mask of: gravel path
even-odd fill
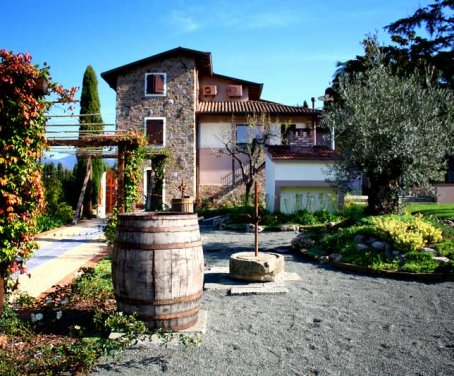
[[[286,271],[298,273],[302,281],[286,283],[290,293],[279,295],[229,296],[224,291],[207,290],[204,295],[203,308],[208,311],[208,326],[200,347],[176,348],[141,348],[127,350],[115,365],[102,364],[94,371],[94,375],[116,374],[129,375],[366,375],[454,375],[454,282],[432,284],[371,277],[338,271],[304,261],[297,256],[291,254],[286,257]],[[227,266],[229,254],[253,245],[253,235],[219,231],[202,231],[205,258],[210,265]],[[262,233],[260,246],[265,249],[287,246],[295,235],[291,233]]]

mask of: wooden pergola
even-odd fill
[[[116,130],[107,134],[102,130],[91,130],[49,131],[47,127],[79,127],[81,124],[46,124],[46,132],[47,142],[50,147],[64,147],[93,148],[116,147],[118,152],[104,154],[102,150],[85,150],[81,156],[88,159],[86,174],[73,221],[73,224],[77,222],[86,188],[91,171],[91,160],[94,158],[113,158],[118,160],[118,173],[117,206],[119,213],[125,212],[124,176],[125,172],[125,152],[128,146],[138,141],[130,132],[122,130]],[[93,114],[85,115],[56,115],[48,117],[69,117],[92,116]],[[94,125],[98,126],[111,125],[115,124],[100,123],[84,124],[85,125]],[[58,136],[52,136],[53,133],[61,134]]]

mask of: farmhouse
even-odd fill
[[[238,166],[231,157],[222,152],[229,137],[234,137],[239,143],[247,134],[248,117],[266,113],[281,136],[271,142],[280,148],[279,154],[285,153],[282,139],[295,154],[289,154],[286,161],[290,160],[292,155],[301,163],[301,155],[297,156],[299,150],[310,155],[310,169],[321,168],[320,163],[314,168],[314,161],[325,161],[332,156],[323,145],[325,132],[317,129],[321,111],[305,106],[291,106],[268,101],[261,98],[263,84],[213,73],[211,53],[179,47],[108,71],[100,74],[116,93],[117,128],[122,129],[136,128],[143,129],[152,145],[157,148],[168,148],[172,154],[172,162],[166,168],[163,184],[155,185],[153,178],[153,165],[150,161],[144,172],[144,192],[152,193],[156,197],[161,197],[163,202],[168,203],[175,197],[181,197],[180,186],[183,180],[187,187],[185,193],[199,200],[220,198],[239,185]],[[317,173],[317,178],[309,177],[311,193],[325,193],[329,190],[321,174]],[[309,186],[305,183],[299,184],[298,180],[305,180],[304,171],[299,169],[293,173],[292,190]],[[283,181],[268,184],[267,176],[267,195],[273,195],[277,192],[287,192]],[[268,160],[279,168],[279,158],[274,149],[269,149]],[[279,202],[272,198],[270,209],[280,209]],[[316,191],[321,187],[323,192]]]

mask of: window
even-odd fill
[[[148,143],[155,146],[165,146],[165,118],[145,118],[145,133],[148,139]]]
[[[237,143],[242,144],[251,142],[253,138],[260,140],[258,141],[263,140],[264,136],[264,129],[263,125],[249,126],[245,124],[237,124],[236,129],[236,139]]]
[[[166,96],[166,73],[146,73],[145,76],[145,96]]]

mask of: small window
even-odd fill
[[[145,76],[145,96],[166,96],[166,73],[147,73]]]
[[[165,146],[165,118],[146,118],[145,121],[145,133],[148,139],[148,143],[155,146]]]

